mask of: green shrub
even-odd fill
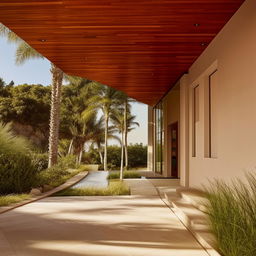
[[[147,166],[147,147],[142,144],[132,144],[128,145],[128,155],[129,167],[143,167]],[[121,150],[120,146],[112,145],[108,147],[108,168],[109,170],[120,169],[121,155]],[[95,164],[100,164],[100,160],[99,155],[97,149],[93,148],[90,148],[89,152],[85,153],[83,159],[84,162],[90,164],[88,163]],[[103,170],[103,165],[100,165],[99,170]]]
[[[58,186],[64,183],[67,179],[68,176],[69,178],[70,173],[67,169],[63,169],[63,168],[57,165],[54,166],[45,170],[41,172],[37,175],[37,186],[41,186],[46,184],[51,186],[54,187]]]
[[[141,142],[141,144],[136,143],[138,144],[130,144],[128,147],[128,159],[129,167],[142,167],[147,166],[147,146],[144,146]]]
[[[33,185],[35,180],[36,174],[36,170],[29,156],[24,154],[15,153],[11,154],[10,153],[6,154],[0,154],[0,194],[18,193],[29,192]]]
[[[24,139],[20,137],[16,136],[12,133],[10,124],[4,125],[0,123],[0,194],[17,193],[28,192],[31,188],[35,179],[36,172],[35,167],[31,159],[29,152],[29,143]]]
[[[69,169],[77,168],[75,156],[71,155],[59,158],[59,160],[58,164],[54,165],[53,167],[46,169],[38,173],[36,178],[35,185],[37,186],[41,186],[46,184],[51,186],[54,187],[58,186],[64,183],[70,178],[81,171],[85,170],[83,169],[73,171]]]
[[[123,176],[123,177],[128,179],[131,178],[141,178],[141,174],[139,172],[133,171],[124,171]],[[120,177],[120,172],[118,171],[114,172],[113,172],[108,175],[108,179],[119,179]]]
[[[46,153],[32,153],[31,155],[32,161],[35,167],[37,172],[41,172],[43,170],[47,169],[48,165],[48,154]]]
[[[230,185],[220,181],[216,181],[210,184],[212,185],[206,190],[206,195],[210,203],[206,205],[207,213],[209,217],[211,229],[217,240],[217,246],[222,254],[225,256],[254,256],[256,253],[256,177],[252,174],[247,174],[247,184],[239,180],[235,181]]]
[[[124,183],[120,181],[112,181],[108,184],[110,185],[106,188],[69,188],[58,193],[54,195],[57,196],[103,196],[124,195],[130,195],[130,190],[128,186]]]
[[[74,155],[69,155],[61,157],[60,157],[58,161],[59,161],[58,164],[60,166],[63,168],[77,168],[78,166],[76,162],[76,156]]]

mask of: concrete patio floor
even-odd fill
[[[13,210],[7,213],[0,215],[0,255],[7,256],[105,256],[123,256],[127,255],[132,256],[208,256],[206,252],[197,242],[188,230],[187,231],[170,209],[160,200],[158,196],[118,196],[116,197],[51,197]]]

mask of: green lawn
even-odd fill
[[[69,188],[65,190],[59,192],[54,195],[55,196],[103,196],[122,195],[130,195],[130,190],[128,186],[125,183],[118,180],[114,181],[115,180],[111,180],[107,188]]]
[[[7,206],[11,204],[17,203],[30,198],[32,197],[28,194],[12,194],[10,195],[4,195],[0,196],[0,206]]]

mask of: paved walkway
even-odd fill
[[[82,180],[71,188],[83,188],[87,187],[101,188],[105,188],[108,186],[108,182],[107,178],[108,176],[108,172],[106,171],[90,171],[88,175]]]
[[[7,256],[207,256],[208,254],[204,251],[191,234],[184,227],[170,209],[156,196],[118,196],[116,197],[55,197],[47,198],[0,215],[0,255]]]

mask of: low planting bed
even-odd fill
[[[124,179],[139,178],[141,178],[141,174],[139,172],[135,171],[124,171],[123,176]],[[108,176],[108,179],[119,179],[120,177],[120,171],[112,171],[114,172],[110,172]]]
[[[4,195],[0,196],[0,207],[5,206],[9,206],[7,205],[18,203],[25,200],[29,199],[32,197],[28,194],[12,194],[8,195]]]
[[[106,196],[125,195],[130,195],[130,190],[128,186],[123,182],[118,180],[111,180],[107,188],[69,188],[65,190],[59,192],[54,195],[55,196]]]

